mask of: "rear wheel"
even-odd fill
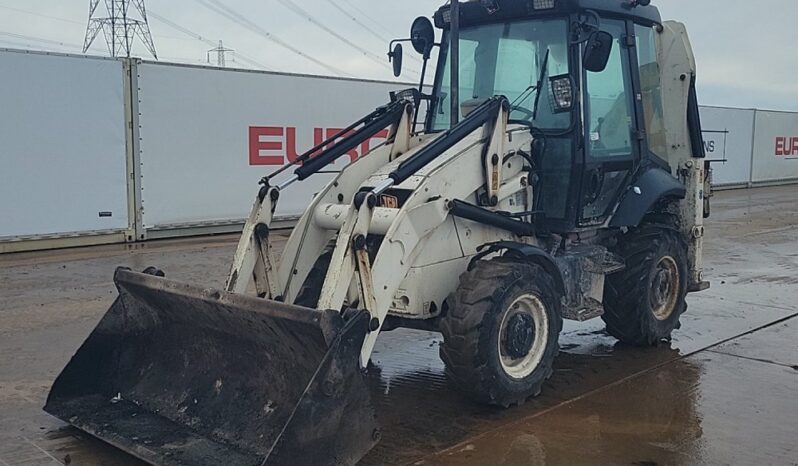
[[[539,265],[500,258],[477,262],[473,268],[461,275],[459,289],[448,299],[448,311],[440,323],[444,341],[439,353],[446,366],[447,376],[455,387],[480,402],[507,407],[524,402],[527,398],[539,394],[542,386],[552,373],[553,362],[559,351],[558,338],[562,325],[560,310],[560,296],[550,275]]]
[[[680,316],[686,311],[687,277],[687,248],[677,231],[665,227],[647,226],[624,235],[618,252],[624,258],[627,265],[625,270],[607,277],[604,304],[605,312],[602,317],[610,334],[625,343],[640,346],[652,346],[663,340],[669,340],[674,329],[678,328]]]

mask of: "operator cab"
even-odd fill
[[[534,147],[535,172],[538,182],[535,199],[538,224],[554,233],[605,224],[637,171],[653,163],[670,171],[666,158],[660,78],[656,51],[657,29],[661,23],[659,11],[646,0],[479,0],[459,4],[459,29],[451,32],[451,5],[439,9],[434,16],[435,26],[443,30],[435,80],[425,123],[426,133],[448,130],[454,120],[451,109],[458,107],[460,120],[481,102],[496,95],[504,95],[511,104],[510,123],[528,126],[538,141]],[[451,35],[459,36],[458,90],[452,93]],[[452,106],[452,95],[458,95],[459,106]]]

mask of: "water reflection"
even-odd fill
[[[547,452],[559,437],[570,439],[565,446],[576,436],[600,451],[608,436],[635,436],[634,445],[640,441],[638,434],[650,434],[650,441],[667,450],[668,445],[685,443],[685,439],[694,437],[700,427],[685,430],[674,427],[687,418],[693,418],[689,425],[700,426],[692,403],[700,370],[688,362],[667,368],[654,379],[628,389],[619,397],[642,409],[629,413],[625,432],[613,427],[603,427],[601,410],[577,412],[566,409],[567,416],[557,421],[556,438],[540,432],[552,432],[552,425],[538,426],[533,421],[542,415],[552,416],[550,409],[610,384],[607,401],[618,396],[619,380],[681,357],[679,351],[667,345],[643,349],[626,347],[597,329],[584,327],[562,335],[561,342],[564,348],[555,364],[555,373],[545,386],[542,395],[518,407],[505,410],[479,405],[463,397],[446,382],[443,365],[438,358],[438,335],[424,332],[400,330],[385,335],[403,344],[386,343],[387,348],[376,355],[367,377],[383,433],[382,442],[364,459],[363,464],[404,464],[503,426],[531,423],[529,428],[508,428],[511,434],[502,435],[503,449],[490,452],[491,463],[498,459],[506,464],[545,463],[550,456]],[[681,398],[670,395],[675,391],[682,393]],[[625,410],[622,406],[614,415]]]
[[[554,410],[535,415],[506,426],[431,460],[431,464],[480,464],[507,465],[536,464],[630,464],[643,465],[700,463],[703,441],[702,419],[697,408],[700,396],[701,367],[689,361],[682,360],[634,378],[613,385]]]

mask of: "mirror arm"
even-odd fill
[[[391,62],[394,56],[394,48],[395,44],[403,42],[409,42],[412,40],[410,39],[395,39],[390,41],[389,46],[389,50],[387,54],[388,56],[389,62]]]
[[[408,38],[406,39],[394,39],[390,41],[389,46],[389,53],[388,51],[389,61],[393,54],[393,48],[396,43],[407,42],[411,42],[414,39]],[[442,47],[443,43],[433,43],[429,49],[426,54],[421,56],[425,59],[430,59],[432,50],[436,47]]]
[[[423,90],[424,90],[425,78],[429,57],[429,53],[426,53],[423,58],[423,61],[420,79],[419,88],[419,100],[423,99],[424,95]],[[415,114],[413,119],[412,132],[414,133],[417,127],[420,110],[420,104],[415,109]]]

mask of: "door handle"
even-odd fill
[[[585,195],[584,204],[588,205],[594,202],[600,195],[604,180],[604,176],[603,172],[600,168],[596,168],[589,171],[587,175],[587,181],[585,189]]]

